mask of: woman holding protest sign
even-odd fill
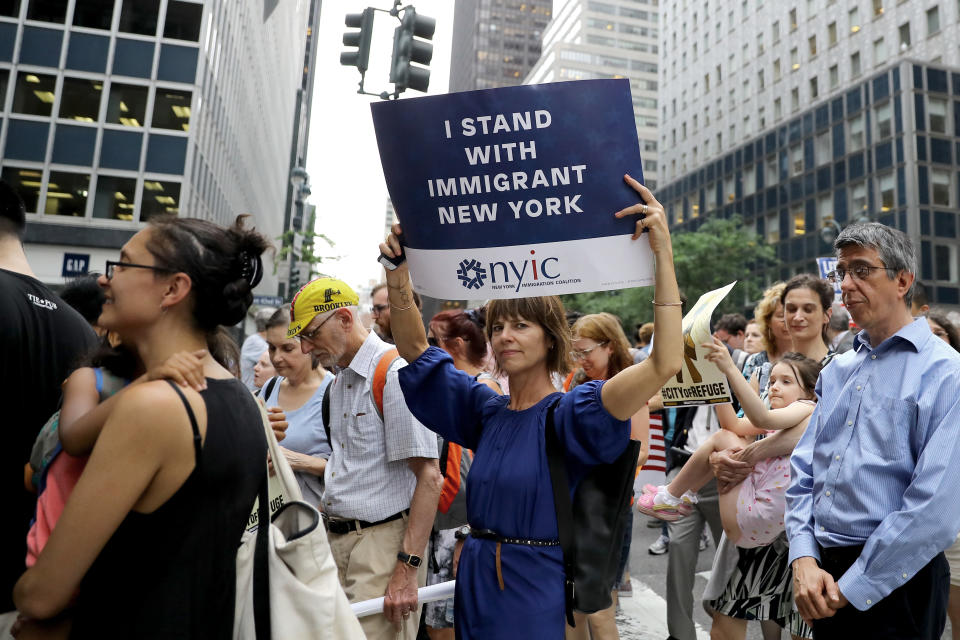
[[[593,466],[617,459],[630,441],[630,419],[681,365],[681,311],[672,258],[672,247],[663,209],[647,188],[625,175],[625,181],[640,194],[641,202],[615,213],[617,217],[640,214],[633,239],[647,231],[656,266],[655,320],[657,340],[647,361],[628,367],[608,380],[587,382],[567,394],[557,394],[550,375],[567,371],[570,351],[570,336],[562,304],[557,297],[493,300],[488,304],[486,329],[499,369],[508,375],[511,396],[499,396],[490,388],[455,369],[449,354],[429,346],[414,303],[407,264],[387,272],[394,336],[401,355],[410,363],[400,371],[400,384],[410,410],[420,421],[450,440],[476,451],[468,482],[468,517],[472,528],[461,555],[455,599],[458,636],[464,640],[518,638],[560,640],[564,635],[564,570],[545,447],[545,434],[549,422],[565,451],[567,472],[574,487]],[[399,224],[379,248],[388,259],[402,256]]]

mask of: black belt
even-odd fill
[[[559,546],[560,542],[558,539],[548,540],[542,540],[518,538],[514,538],[502,536],[494,531],[487,529],[479,529],[471,528],[470,535],[476,538],[490,540],[500,543],[541,547],[552,546]]]
[[[409,508],[379,521],[371,522],[360,520],[337,520],[331,519],[324,514],[324,519],[328,533],[345,534],[353,532],[359,532],[363,529],[372,527],[393,521],[409,514]]]

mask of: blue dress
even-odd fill
[[[544,433],[547,409],[561,394],[552,394],[526,410],[514,411],[507,408],[509,400],[455,368],[449,354],[434,346],[399,371],[399,381],[408,408],[419,421],[445,438],[474,450],[475,456],[467,481],[467,509],[471,527],[492,530],[503,536],[532,539],[557,539],[558,533],[552,489],[546,456]],[[504,590],[499,589],[495,560],[497,542],[469,537],[461,553],[455,593],[455,625],[458,640],[501,640],[521,638],[528,640],[561,640],[565,634],[562,551],[559,546],[543,547],[501,544],[501,562]],[[616,419],[601,405],[601,382],[589,382],[562,396],[555,412],[555,430],[564,449],[572,490],[594,464],[613,462],[626,448],[630,435],[630,422]]]

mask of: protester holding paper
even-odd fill
[[[410,364],[400,370],[400,383],[410,410],[428,427],[477,453],[468,480],[468,514],[472,531],[461,554],[455,599],[458,634],[462,640],[519,638],[560,640],[564,635],[565,606],[563,564],[544,442],[547,409],[559,399],[555,414],[556,434],[567,452],[567,469],[574,486],[593,465],[612,461],[628,446],[631,418],[681,365],[681,318],[679,296],[672,261],[672,248],[663,210],[650,191],[628,176],[623,179],[641,195],[641,202],[616,213],[617,218],[639,214],[633,238],[647,237],[656,261],[655,319],[657,340],[648,359],[624,370],[605,382],[587,382],[568,394],[557,395],[550,374],[567,370],[571,341],[561,302],[556,297],[492,300],[487,309],[487,330],[499,368],[509,376],[511,396],[502,396],[456,369],[447,353],[429,346],[415,304],[407,264],[387,272],[394,336],[400,353]],[[380,247],[385,257],[401,256],[398,224]]]

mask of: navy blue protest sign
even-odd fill
[[[392,201],[402,224],[415,290],[439,298],[493,298],[550,295],[650,285],[653,281],[653,259],[646,238],[631,242],[636,218],[614,219],[614,212],[639,202],[639,195],[622,180],[625,173],[642,182],[642,168],[629,82],[621,78],[511,87],[376,103],[371,107],[384,173]]]

